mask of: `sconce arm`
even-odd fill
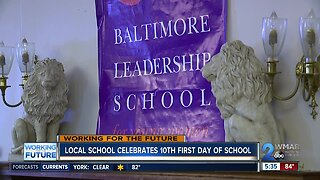
[[[8,103],[6,100],[5,95],[5,91],[6,89],[7,88],[11,86],[5,86],[7,87],[5,88],[1,88],[2,94],[2,98],[5,105],[9,107],[17,107],[21,105],[22,103],[21,99],[20,102],[16,104],[13,105]]]
[[[271,86],[273,98],[275,98],[277,100],[281,101],[285,101],[291,99],[297,92],[299,88],[301,79],[301,76],[298,76],[296,81],[296,85],[294,90],[293,90],[289,96],[285,97],[281,97],[277,95],[276,94],[274,89],[273,80],[272,78],[271,82]]]

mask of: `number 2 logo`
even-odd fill
[[[262,161],[275,161],[275,159],[272,155],[272,154],[274,151],[274,146],[270,143],[265,143],[262,148],[262,150],[265,154],[262,159]]]

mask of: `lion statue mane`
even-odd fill
[[[23,143],[30,142],[55,142],[59,129],[60,121],[64,116],[64,112],[66,111],[68,102],[67,98],[68,86],[64,73],[63,65],[55,59],[44,59],[46,60],[36,62],[34,69],[28,79],[24,87],[22,98],[24,109],[27,115],[23,118],[19,118],[16,122],[13,129],[12,135],[14,146],[12,149],[12,153],[20,153],[23,148]]]
[[[225,138],[226,141],[237,142],[247,141],[265,143],[279,143],[283,142],[283,130],[277,124],[269,106],[272,99],[271,91],[267,76],[265,75],[263,66],[254,54],[254,50],[250,47],[237,40],[232,42],[227,43],[222,46],[220,52],[213,57],[210,62],[205,65],[202,70],[203,77],[211,82],[212,92],[216,98],[216,103],[224,120]]]

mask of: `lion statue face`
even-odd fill
[[[56,118],[62,118],[67,106],[68,101],[67,99],[68,87],[66,79],[64,73],[63,65],[59,62],[54,59],[48,59],[37,62],[26,84],[25,85],[22,97],[22,101],[26,112],[29,116],[33,116],[32,121],[36,120],[38,117],[38,121],[42,121],[39,119],[42,117],[48,117],[47,122],[49,122]]]
[[[245,98],[258,104],[259,105],[263,103],[270,103],[272,99],[270,85],[269,87],[267,77],[264,73],[264,67],[254,54],[254,50],[250,47],[245,45],[240,41],[232,41],[234,42],[227,43],[222,46],[220,53],[214,56],[209,63],[205,65],[202,71],[204,78],[211,82],[212,87],[212,91],[216,98],[218,106],[221,112],[223,118],[229,118],[235,111],[235,107],[239,100]]]
[[[59,82],[63,77],[63,68],[61,71],[61,64],[53,64],[57,66],[58,67],[53,67],[48,65],[44,65],[43,68],[39,68],[39,74],[37,74],[38,80],[43,88],[47,91],[53,91],[57,86]]]

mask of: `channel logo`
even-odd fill
[[[300,145],[298,144],[275,144],[267,143],[262,146],[262,150],[265,154],[262,159],[264,161],[277,161],[282,160],[286,158],[294,158],[300,156]]]
[[[262,159],[262,161],[277,161],[285,158],[285,154],[283,152],[279,151],[274,152],[275,150],[274,146],[272,146],[274,145],[270,143],[266,143],[262,146],[262,150],[265,154]]]

